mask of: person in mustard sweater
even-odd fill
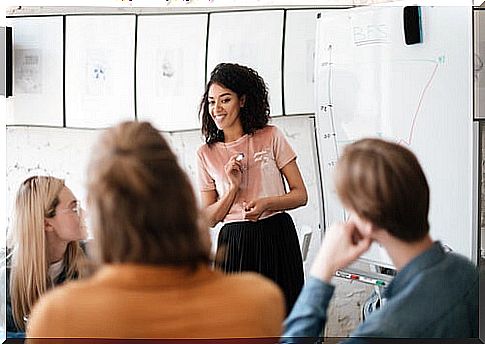
[[[68,283],[45,295],[33,309],[27,330],[27,337],[148,338],[218,338],[241,337],[276,337],[281,335],[284,307],[283,294],[273,282],[255,273],[228,275],[210,269],[210,251],[207,226],[203,226],[189,179],[178,164],[176,157],[165,140],[148,122],[125,122],[104,132],[95,147],[88,169],[88,206],[94,238],[93,257],[101,266],[91,278]]]

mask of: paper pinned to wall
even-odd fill
[[[7,103],[9,107],[6,119],[6,124],[22,124],[41,125],[62,126],[63,122],[63,99],[62,95],[63,87],[63,22],[62,17],[48,17],[46,18],[15,18],[9,19],[8,24],[13,27],[14,39],[13,43],[14,57],[14,87],[12,100]]]
[[[283,11],[278,10],[258,11],[223,13],[217,13],[211,14],[210,21],[207,65],[209,78],[211,72],[218,63],[225,62],[239,63],[255,69],[264,79],[269,89],[271,115],[282,115],[281,69],[283,22]]]
[[[287,11],[286,22],[284,53],[284,91],[285,113],[290,115],[294,114],[315,113],[314,86],[314,61],[316,32],[317,14],[322,10],[311,10],[291,10]]]
[[[65,86],[66,100],[66,126],[71,127],[96,128],[108,127],[120,121],[135,118],[134,87],[135,19],[135,15],[98,15],[96,16],[67,16],[66,21],[66,82]]]
[[[15,50],[15,77],[16,93],[21,94],[38,94],[42,93],[42,60],[43,62],[42,49],[37,48],[35,49],[19,49],[21,48]]]
[[[205,73],[205,54],[206,48],[207,14],[195,14],[191,15],[172,15],[140,16],[138,20],[137,64],[137,111],[139,120],[149,120],[160,130],[170,131],[177,130],[195,129],[200,127],[198,117],[198,105],[204,91]]]

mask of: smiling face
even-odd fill
[[[208,94],[208,100],[209,112],[218,129],[224,131],[243,130],[239,116],[241,107],[244,107],[245,98],[244,96],[240,97],[234,92],[216,83],[215,83],[210,86]]]

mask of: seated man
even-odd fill
[[[336,271],[347,266],[365,252],[374,240],[382,245],[389,255],[397,270],[397,274],[384,292],[387,301],[380,309],[375,311],[352,333],[350,337],[451,338],[478,337],[478,273],[476,268],[467,258],[446,251],[439,242],[433,242],[429,234],[428,212],[429,206],[429,188],[424,174],[415,156],[408,149],[396,144],[377,139],[363,139],[347,146],[336,167],[335,180],[336,191],[342,203],[351,215],[348,222],[333,225],[327,232],[319,253],[312,267],[309,278],[285,324],[283,342],[298,342],[297,337],[318,337],[325,325],[327,308],[335,288],[329,284]],[[349,338],[348,343],[358,342],[358,338]]]

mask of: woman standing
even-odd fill
[[[283,211],[306,205],[307,192],[296,161],[296,155],[280,130],[268,124],[269,116],[268,92],[263,79],[253,69],[235,64],[221,63],[212,72],[201,103],[202,130],[206,143],[198,151],[198,168],[202,205],[209,223],[213,226],[222,221],[224,225],[219,233],[217,254],[218,264],[225,272],[256,271],[275,281],[283,290],[286,300],[286,311],[290,311],[303,285],[303,274],[302,259],[295,227],[291,217]],[[285,190],[285,179],[290,190]]]
[[[9,252],[7,264],[7,306],[6,317],[8,336],[20,336],[15,334],[24,332],[32,307],[47,290],[68,280],[83,276],[85,265],[85,255],[79,241],[86,238],[86,229],[82,222],[80,204],[71,191],[61,179],[45,176],[35,176],[29,178],[22,183],[17,193],[12,231],[9,232]]]

